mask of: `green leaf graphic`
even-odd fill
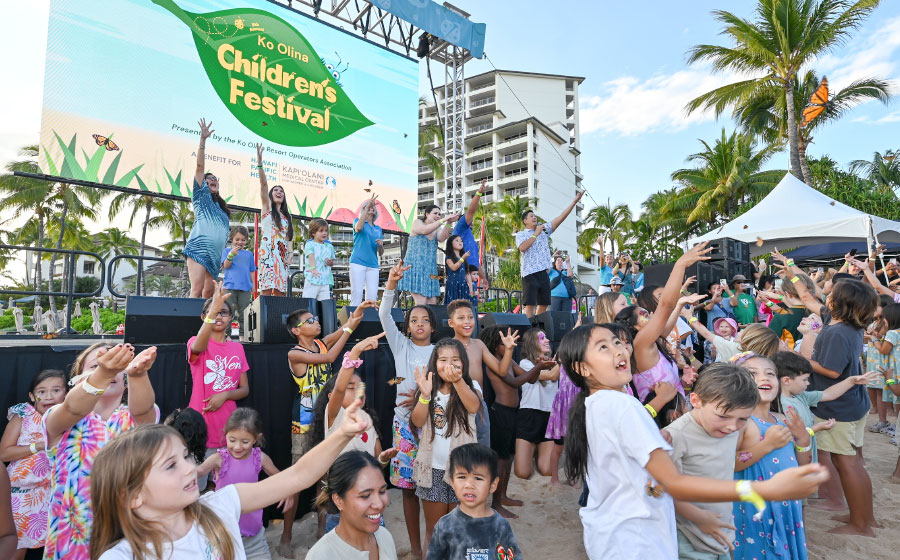
[[[151,0],[156,4],[172,13],[189,27],[202,63],[213,88],[230,112],[251,131],[276,144],[303,147],[321,145],[336,141],[374,123],[363,115],[333,78],[312,46],[295,28],[282,19],[263,10],[244,8],[224,10],[201,14],[184,11],[171,0]]]

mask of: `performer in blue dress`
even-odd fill
[[[201,137],[197,155],[197,161],[192,196],[192,204],[195,216],[189,238],[182,252],[186,259],[191,288],[190,298],[208,298],[213,295],[220,269],[222,254],[228,239],[230,210],[219,194],[219,180],[214,174],[205,172],[205,140],[215,131],[210,128],[211,124],[202,119],[198,122],[201,132]]]
[[[404,263],[411,267],[400,282],[398,286],[400,290],[410,292],[416,305],[429,304],[435,304],[440,293],[440,286],[437,273],[437,244],[447,239],[451,230],[450,224],[459,218],[458,214],[441,218],[440,208],[435,205],[430,205],[425,208],[423,217],[415,220],[413,224],[407,247]]]

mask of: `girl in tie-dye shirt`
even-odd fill
[[[72,387],[62,404],[50,408],[43,416],[44,439],[51,464],[52,492],[44,559],[88,560],[92,520],[90,493],[90,475],[95,455],[111,438],[138,425],[159,422],[159,411],[154,402],[155,396],[147,374],[156,357],[156,348],[152,346],[135,357],[133,346],[125,344],[112,346],[98,342],[82,352],[74,362],[69,383]],[[126,386],[126,376],[129,391],[126,405],[121,402]]]
[[[66,374],[59,370],[48,369],[40,372],[32,380],[28,394],[28,402],[20,403],[10,408],[7,416],[9,421],[0,441],[0,461],[9,462],[8,471],[11,484],[11,505],[16,528],[18,549],[12,558],[22,560],[29,549],[43,548],[47,529],[47,517],[50,495],[50,469],[42,434],[42,415],[53,405],[61,403],[66,394],[65,385]]]

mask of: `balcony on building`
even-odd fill
[[[501,137],[500,141],[497,145],[497,149],[502,152],[515,151],[528,143],[528,137],[527,128],[523,125],[522,127],[504,131],[502,132],[506,135]]]
[[[466,153],[466,157],[469,158],[480,155],[490,153],[493,149],[493,145],[492,141],[488,140],[487,142],[480,143],[469,148]]]
[[[493,74],[481,76],[468,80],[468,93],[470,97],[474,95],[483,95],[496,90],[496,84]]]
[[[469,118],[489,114],[496,110],[496,96],[492,94],[482,97],[470,99],[468,103],[468,114]]]

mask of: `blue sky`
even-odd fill
[[[706,68],[686,66],[684,53],[694,44],[720,42],[719,27],[709,12],[722,7],[749,18],[754,1],[694,0],[687,2],[607,2],[511,0],[493,1],[455,0],[454,4],[472,13],[472,20],[487,23],[486,52],[497,68],[577,75],[587,78],[580,88],[582,167],[588,190],[596,201],[628,202],[635,210],[651,192],[670,186],[669,173],[685,165],[685,156],[700,149],[698,138],[713,140],[723,127],[733,129],[730,120],[714,121],[711,115],[683,116],[685,101],[728,80],[728,76],[713,76]],[[38,141],[48,0],[35,0],[6,6],[7,20],[17,22],[0,34],[0,51],[26,53],[30,56],[8,58],[6,76],[19,76],[18,86],[0,88],[0,104],[4,126],[0,133],[0,162],[7,162],[21,144]],[[893,79],[900,87],[900,2],[885,0],[849,43],[817,61],[813,67],[837,88],[858,77],[871,76]],[[873,102],[856,108],[843,119],[818,131],[810,155],[828,154],[844,166],[853,159],[870,158],[873,152],[899,147],[900,100],[887,107]],[[492,69],[488,61],[476,60],[466,67],[469,75]],[[787,168],[786,154],[773,159],[772,166]],[[419,89],[428,90],[422,80]]]
[[[626,202],[636,211],[650,193],[671,186],[670,172],[686,166],[685,156],[700,151],[699,137],[712,143],[724,127],[730,132],[734,126],[728,118],[715,121],[712,115],[684,116],[683,107],[689,99],[727,82],[728,76],[715,77],[706,68],[687,66],[685,53],[691,46],[704,43],[721,44],[720,27],[710,13],[719,8],[750,19],[755,1],[694,0],[678,2],[587,2],[571,0],[539,1],[494,1],[454,0],[454,4],[471,13],[471,20],[487,23],[485,52],[497,68],[584,76],[580,90],[582,167],[585,186],[596,201]],[[828,77],[833,89],[842,87],[860,77],[876,76],[895,80],[896,92],[900,95],[900,2],[885,0],[849,43],[817,61],[813,68]],[[874,151],[900,148],[900,97],[888,107],[873,102],[857,107],[841,120],[819,130],[809,151],[812,156],[828,154],[843,166],[853,159],[870,159]],[[476,60],[465,67],[470,76],[493,68],[486,60]],[[787,153],[772,158],[770,168],[788,168]]]

